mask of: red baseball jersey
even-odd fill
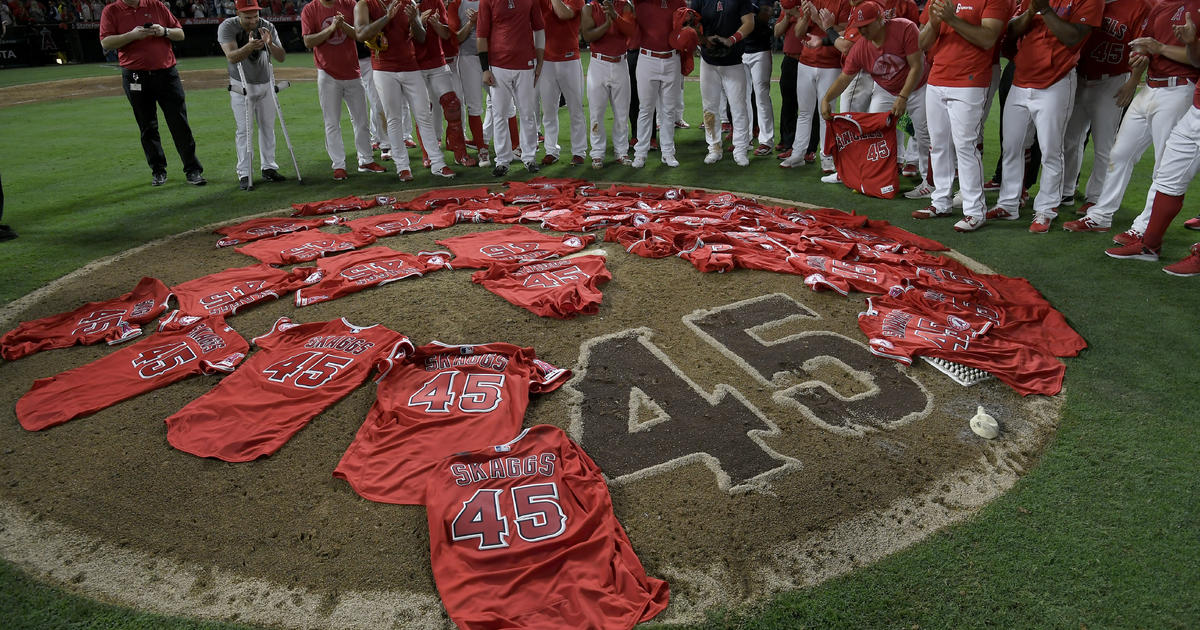
[[[424,42],[413,42],[418,68],[425,70],[434,69],[446,64],[444,52],[446,48],[445,43],[430,25],[433,20],[443,24],[447,24],[446,8],[442,0],[420,0],[418,7],[420,12],[433,11],[425,23],[426,36]]]
[[[580,36],[581,12],[584,6],[584,0],[560,0],[564,5],[573,11],[572,17],[564,20],[555,15],[551,0],[538,0],[545,25],[545,61],[566,61],[579,58],[580,54],[579,42]]]
[[[471,280],[513,304],[540,316],[571,319],[580,314],[591,315],[597,313],[603,296],[598,286],[611,280],[611,273],[606,269],[604,256],[588,255],[562,260],[548,261],[517,265],[497,265],[473,274]]]
[[[673,51],[669,39],[673,25],[673,17],[676,10],[688,6],[686,0],[637,0],[635,6],[638,29],[637,39],[641,48],[661,52]]]
[[[449,345],[436,342],[415,349],[410,358],[396,366],[378,381],[377,398],[365,421],[332,475],[346,480],[360,496],[384,503],[422,504],[429,468],[442,458],[457,452],[477,449],[510,438],[519,431],[531,394],[552,392],[570,377],[571,372],[537,359],[533,349],[502,343],[475,345]]]
[[[874,261],[848,260],[822,255],[805,255],[793,259],[793,263],[805,276],[805,284],[814,291],[831,289],[846,296],[851,290],[872,294],[882,294],[887,292],[890,287],[898,285],[907,277],[900,266]]]
[[[379,34],[380,48],[371,50],[372,69],[390,72],[405,72],[418,70],[415,51],[411,35],[409,19],[402,8],[385,25]],[[369,21],[373,22],[383,17],[387,12],[387,5],[381,0],[360,0],[367,3]]]
[[[335,29],[327,40],[313,48],[314,63],[317,68],[324,71],[335,79],[344,80],[356,79],[360,77],[360,70],[355,39],[339,29]],[[307,36],[322,31],[330,25],[338,14],[342,15],[345,21],[350,27],[354,27],[354,2],[350,0],[332,0],[332,6],[326,7],[321,0],[314,0],[304,5],[301,14],[302,34]]]
[[[843,62],[842,70],[845,74],[853,76],[862,70],[868,72],[877,84],[893,95],[899,94],[907,79],[910,69],[907,56],[920,51],[918,43],[918,29],[916,24],[903,18],[893,18],[885,22],[884,42],[879,47],[864,37],[856,41]],[[924,84],[930,68],[925,64],[920,78],[914,87],[918,88]]]
[[[239,369],[211,390],[166,419],[168,441],[174,448],[202,457],[212,457],[231,462],[249,461],[275,452],[314,417],[361,385],[374,369],[386,374],[395,361],[402,359],[413,348],[408,338],[381,325],[359,327],[341,319],[297,325],[284,316],[276,322],[268,333],[252,340],[260,349]]]
[[[318,230],[307,230],[274,237],[250,243],[235,249],[235,251],[255,258],[264,263],[276,265],[284,265],[311,261],[329,254],[351,250],[373,243],[377,238],[370,234],[358,232],[350,232],[342,234],[332,234]]]
[[[498,196],[497,194],[489,191],[487,187],[478,187],[476,188],[440,188],[428,191],[403,204],[405,208],[416,211],[434,210],[452,203],[463,203],[469,201],[487,201]]]
[[[295,306],[302,307],[332,300],[373,287],[413,277],[419,277],[430,271],[448,267],[450,252],[424,252],[414,255],[380,246],[320,260],[317,264],[316,281],[298,290],[295,297]]]
[[[1174,33],[1174,27],[1185,25],[1187,12],[1192,14],[1193,23],[1200,24],[1200,3],[1195,0],[1161,0],[1150,8],[1148,15],[1143,24],[1140,36],[1152,37],[1165,44],[1175,46],[1183,46]],[[1147,70],[1147,77],[1153,79],[1166,79],[1172,77],[1185,78],[1195,83],[1200,75],[1200,68],[1176,61],[1164,55],[1152,55]]]
[[[1037,394],[1054,395],[1060,392],[1066,367],[1052,355],[1044,350],[988,333],[990,323],[975,329],[970,322],[951,314],[936,316],[925,314],[887,296],[874,296],[867,299],[868,311],[858,314],[859,327],[868,337],[870,351],[874,354],[909,364],[915,356],[937,357],[987,371],[1023,395]]]
[[[515,223],[520,215],[522,210],[514,206],[507,206],[501,198],[494,198],[484,201],[466,200],[461,203],[451,203],[439,209],[436,213],[446,213],[456,223],[489,223],[493,222],[506,223]]]
[[[994,50],[1002,37],[1002,32],[993,46],[981,48],[967,41],[951,26],[942,21],[939,28],[937,39],[928,51],[927,60],[930,66],[928,83],[936,86],[953,87],[987,87],[991,84]],[[977,27],[985,19],[995,19],[1006,25],[1012,15],[1012,0],[957,0],[955,4],[955,16]],[[932,4],[927,2],[921,20],[922,24],[927,23]]]
[[[630,36],[636,33],[637,25],[632,3],[628,0],[618,0],[612,3],[619,16],[610,26],[603,36],[589,44],[589,50],[593,53],[597,53],[612,56],[624,55],[629,48]],[[592,0],[584,10],[589,10],[592,14],[593,23],[598,26],[604,24],[607,20],[603,8],[603,0]]]
[[[231,246],[302,230],[340,223],[341,218],[334,216],[319,219],[269,218],[252,219],[235,225],[219,228],[213,232],[224,236],[215,244],[218,248]]]
[[[72,311],[25,322],[0,337],[0,358],[12,361],[43,350],[69,347],[73,345],[90,345],[104,341],[111,345],[129,340],[141,334],[139,325],[153,320],[166,310],[171,293],[164,283],[154,278],[143,277],[131,291],[111,300],[88,303]]]
[[[576,252],[595,241],[595,236],[553,235],[544,234],[523,226],[515,226],[507,229],[475,233],[436,241],[440,245],[447,247],[454,255],[451,265],[455,269],[470,268],[484,268],[496,263],[529,262],[562,256]]]
[[[440,461],[429,475],[426,496],[432,570],[444,607],[459,628],[474,630],[498,628],[626,630],[659,614],[669,602],[668,583],[648,576],[614,514],[608,489],[599,467],[562,430],[545,424],[527,429],[508,442],[448,457]]]
[[[259,264],[240,268],[230,269],[191,280],[171,287],[182,312],[197,315],[233,315],[241,308],[270,299],[277,299],[308,283],[315,282],[318,278],[313,276],[314,269],[310,267],[297,268],[290,271],[281,270],[266,264]]]
[[[1062,43],[1046,26],[1041,16],[1035,14],[1026,33],[1021,38],[1013,61],[1016,65],[1013,81],[1014,86],[1026,88],[1044,88],[1054,84],[1076,68],[1083,42],[1070,47]],[[1097,28],[1101,26],[1104,8],[1104,0],[1049,0],[1049,5],[1061,19],[1069,23]],[[1014,15],[1022,14],[1029,5],[1030,0],[1018,0]]]
[[[304,216],[310,216],[368,209],[378,206],[380,202],[378,198],[363,199],[353,195],[345,197],[306,203],[297,203],[290,205],[295,211],[291,216],[295,217]]]
[[[1130,72],[1128,43],[1137,36],[1150,10],[1146,0],[1108,0],[1104,5],[1102,25],[1093,29],[1081,52],[1078,71],[1084,78],[1096,80],[1106,75],[1114,75]]]
[[[842,182],[851,189],[873,197],[891,199],[895,197],[898,178],[895,166],[896,142],[895,122],[889,112],[875,113],[862,113],[848,112],[834,115],[833,119],[826,122],[827,128],[825,144],[825,152],[833,157]]]
[[[798,50],[799,61],[810,67],[819,68],[838,68],[841,64],[841,54],[834,46],[824,46],[810,47],[805,45],[809,34],[821,38],[826,37],[826,33],[815,21],[810,19],[808,29],[798,38],[795,33],[795,23],[790,24],[784,39],[785,50],[789,47],[789,39],[792,43],[790,48]],[[817,0],[812,3],[816,10],[828,9],[835,17],[834,24],[845,24],[849,21],[850,3],[839,0]]]
[[[99,39],[114,35],[121,35],[147,23],[158,24],[168,28],[181,28],[181,24],[160,0],[140,0],[136,6],[132,7],[123,2],[108,2],[99,17]],[[151,36],[130,43],[117,50],[119,66],[127,69],[145,71],[165,69],[176,65],[176,60],[171,43],[166,37]]]
[[[422,215],[409,212],[398,212],[380,215],[374,215],[348,221],[344,224],[355,232],[380,237],[394,236],[400,234],[425,230],[440,229],[454,225],[456,219],[453,213],[438,212]]]
[[[488,40],[489,65],[513,70],[533,69],[535,64],[534,31],[545,30],[545,22],[536,0],[480,0],[476,26],[476,37]]]
[[[92,414],[120,402],[200,373],[232,372],[250,348],[245,340],[224,322],[223,316],[192,317],[176,310],[160,324],[158,333],[89,364],[63,372],[53,377],[38,379],[16,405],[18,420],[25,429],[35,431],[62,424],[72,419]]]

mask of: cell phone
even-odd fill
[[[257,28],[252,31],[250,35],[252,39],[259,40],[261,39],[261,30]]]
[[[155,25],[154,24],[150,22],[147,22],[143,24],[143,28],[151,28]]]

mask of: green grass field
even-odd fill
[[[659,166],[654,153],[643,171],[611,166],[599,172],[560,164],[543,170],[544,175],[716,187],[856,210],[941,241],[1007,275],[1028,277],[1089,341],[1090,349],[1067,363],[1066,402],[1059,432],[1040,462],[1015,488],[965,523],[943,531],[911,549],[816,588],[786,594],[753,608],[714,612],[703,628],[1200,628],[1200,429],[1191,413],[1200,387],[1200,279],[1168,276],[1160,267],[1183,257],[1200,234],[1182,229],[1182,216],[1166,235],[1163,263],[1116,261],[1102,254],[1111,235],[1066,233],[1056,224],[1048,235],[1030,235],[1027,220],[989,225],[975,234],[955,234],[950,220],[916,221],[908,213],[925,205],[919,201],[870,199],[818,181],[819,169],[779,170],[774,157],[753,158],[750,168],[737,168],[728,157],[716,166],[704,166],[698,83],[688,82],[686,119],[695,126],[678,134],[680,168]],[[251,194],[236,190],[232,114],[225,90],[189,90],[189,114],[210,185],[187,186],[168,138],[169,183],[154,189],[137,141],[137,128],[123,96],[0,108],[0,167],[7,197],[4,218],[21,236],[0,246],[0,302],[8,303],[93,260],[181,231],[306,201],[401,188],[393,175],[352,175],[349,182],[334,184],[325,153],[315,83],[299,82],[280,97],[305,182],[263,186]],[[163,618],[94,602],[33,580],[11,564],[0,564],[0,628],[223,628],[232,626]],[[0,71],[0,86],[21,85],[34,92],[38,81],[117,73],[112,67],[91,65]],[[1140,209],[1151,180],[1150,156],[1140,162],[1114,225],[1123,230]],[[985,169],[989,172],[996,159],[998,107],[988,122]],[[456,184],[495,182],[485,169],[461,169]],[[223,59],[184,59],[181,70],[222,67]],[[1184,215],[1200,213],[1200,184],[1193,184]],[[294,175],[281,133],[277,154],[283,174]],[[414,188],[441,184],[418,167]],[[312,67],[311,56],[290,55],[284,66]]]

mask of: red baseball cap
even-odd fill
[[[870,0],[868,0],[850,9],[850,20],[847,27],[860,28],[875,21],[880,17],[881,13],[879,5]]]
[[[257,2],[257,0],[235,0],[235,7],[237,11],[254,11],[261,10],[260,6]]]

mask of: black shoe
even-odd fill
[[[239,186],[241,190],[248,191],[254,190],[254,186],[251,181],[250,177],[240,177],[239,180]]]
[[[199,186],[205,185],[207,181],[202,175],[199,171],[186,174],[186,179],[189,184]]]
[[[165,184],[167,180],[167,174],[164,172],[160,173],[154,173],[152,176],[152,186],[161,186]]]
[[[276,169],[262,169],[262,177],[266,180],[272,182],[279,182],[286,181],[286,177],[282,176]]]
[[[531,173],[536,173],[540,171],[540,166],[536,164],[536,162],[531,161],[529,162],[523,162],[526,170]]]
[[[493,176],[498,177],[502,177],[508,174],[509,170],[509,166],[506,164],[501,164],[497,163],[494,167],[492,171]]]
[[[4,241],[14,239],[18,236],[8,225],[0,225],[0,241]]]

